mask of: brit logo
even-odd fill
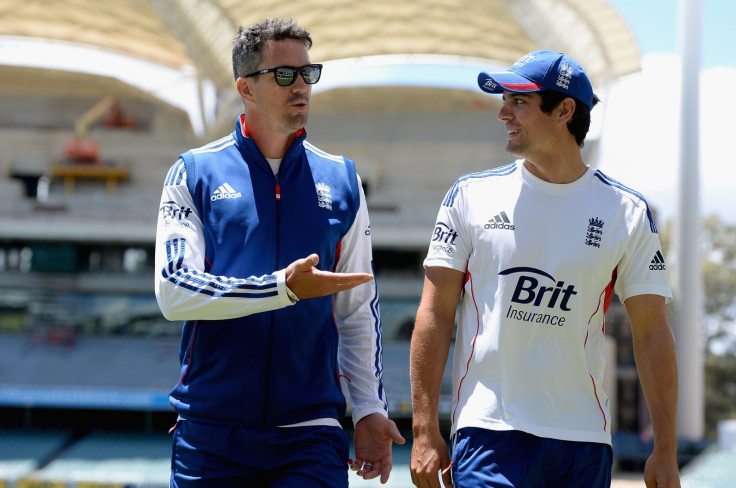
[[[596,217],[589,219],[589,225],[587,228],[585,243],[586,245],[595,247],[600,248],[600,244],[602,237],[604,222]]]
[[[649,266],[649,270],[666,270],[666,267],[664,257],[658,249],[655,254]]]
[[[514,66],[522,66],[526,64],[527,62],[531,61],[536,57],[530,53],[530,54],[525,55],[516,62],[515,61]]]
[[[432,242],[437,242],[454,246],[458,235],[456,231],[443,222],[436,222],[436,226],[432,238]]]
[[[168,225],[172,223],[177,223],[188,227],[189,216],[192,212],[191,208],[178,205],[175,201],[167,201],[162,203],[160,210],[165,224]]]
[[[564,327],[567,316],[565,312],[571,311],[574,303],[574,298],[578,293],[573,284],[566,284],[563,280],[558,280],[548,273],[532,267],[523,266],[505,269],[498,274],[510,280],[517,279],[509,307],[506,313],[506,318],[523,322]]]
[[[231,187],[228,183],[222,183],[213,193],[211,197],[211,201],[215,202],[214,201],[226,199],[231,199],[238,198],[242,197],[242,193],[238,192]]]
[[[492,90],[491,91],[496,89],[497,85],[491,78],[487,78],[484,84],[484,85],[488,90]]]
[[[443,252],[447,254],[451,254],[455,252],[456,240],[458,237],[458,233],[444,222],[438,221],[436,224],[432,237],[431,248],[438,252]]]
[[[325,209],[332,210],[332,200],[331,189],[326,183],[321,182],[316,184],[316,188],[318,199],[318,206]]]

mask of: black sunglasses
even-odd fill
[[[293,84],[300,73],[306,84],[314,84],[318,82],[321,76],[322,64],[310,64],[301,67],[283,66],[260,70],[244,75],[244,77],[250,77],[273,72],[275,77],[276,83],[280,86],[289,86]]]

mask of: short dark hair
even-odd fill
[[[267,18],[262,22],[245,28],[240,26],[233,42],[232,60],[234,76],[236,80],[240,77],[257,70],[263,59],[263,48],[271,42],[289,39],[294,39],[303,43],[309,50],[312,45],[312,40],[309,32],[291,19],[275,19]]]
[[[541,106],[541,110],[546,113],[551,113],[553,109],[559,105],[565,98],[571,98],[576,102],[576,107],[572,117],[568,122],[567,126],[569,131],[575,137],[577,144],[581,149],[584,145],[584,141],[590,128],[591,116],[591,111],[586,104],[561,92],[553,90],[543,90],[539,92],[542,99]],[[593,107],[600,101],[597,95],[593,94]]]

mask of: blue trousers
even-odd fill
[[[456,488],[611,488],[612,450],[610,445],[590,442],[576,442],[542,438],[520,431],[495,431],[478,428],[462,428],[456,434],[452,472]]]
[[[348,488],[347,466],[349,453],[347,434],[340,427],[318,426],[283,428],[248,428],[204,423],[190,420],[178,421],[173,436],[170,487],[175,488],[244,488],[248,487],[271,488]]]

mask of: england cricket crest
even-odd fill
[[[326,183],[321,182],[316,184],[316,188],[318,200],[318,206],[325,209],[332,210],[332,200],[331,189]]]
[[[589,220],[589,224],[587,228],[585,240],[586,245],[595,247],[600,248],[600,244],[602,237],[604,223],[605,222],[595,217],[590,219]]]

